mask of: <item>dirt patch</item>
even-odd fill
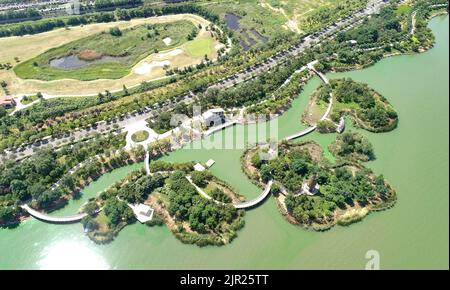
[[[315,143],[307,143],[302,145],[298,148],[305,149],[306,149],[309,153],[314,161],[316,162],[320,162],[322,158],[323,151],[320,145],[319,145]]]
[[[251,161],[253,155],[258,151],[254,149],[253,150],[249,150],[245,156],[244,157],[244,168],[248,175],[251,176],[258,174],[258,172],[257,168],[254,167]]]
[[[162,217],[165,223],[172,232],[175,232],[177,228],[177,224],[174,218],[171,217],[168,212],[164,203],[160,203],[159,204],[158,199],[155,195],[151,195],[144,203],[152,207],[156,212],[156,213]],[[187,233],[194,233],[187,223],[183,221],[182,225],[184,229]]]
[[[299,150],[307,150],[313,160],[318,163],[322,160],[323,151],[322,147],[318,144],[314,142],[308,141],[298,144],[293,144],[289,147],[288,151]]]
[[[323,106],[323,104],[317,104],[317,98],[319,94],[319,90],[318,90],[313,93],[313,94],[307,106],[307,107],[302,115],[302,121],[304,124],[311,125],[315,125],[322,117],[326,110],[326,106]]]
[[[85,49],[78,53],[77,56],[79,59],[87,61],[92,61],[96,60],[101,59],[102,55],[102,54],[90,49]]]

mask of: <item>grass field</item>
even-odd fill
[[[186,44],[185,46],[186,52],[192,56],[197,57],[201,57],[207,55],[209,55],[214,48],[213,45],[211,38],[205,38],[199,38]]]
[[[186,20],[197,26],[201,24],[203,28],[195,40],[199,38],[210,38],[215,49],[207,56],[211,59],[216,59],[219,42],[211,37],[209,32],[204,29],[210,22],[196,15],[188,14],[180,14],[156,17],[135,19],[111,23],[99,23],[73,27],[69,29],[58,29],[40,34],[17,37],[0,38],[0,63],[4,64],[9,63],[16,65],[15,57],[23,61],[36,57],[53,48],[62,46],[80,39],[106,31],[113,27],[118,27],[123,31],[129,28],[145,24],[152,24],[167,23]],[[13,69],[7,70],[0,70],[0,80],[6,80],[11,95],[35,94],[39,92],[60,96],[76,96],[95,95],[106,90],[113,91],[121,90],[124,84],[129,88],[146,81],[156,80],[165,77],[166,73],[163,67],[156,67],[144,74],[136,74],[133,67],[130,73],[119,79],[101,79],[89,81],[82,81],[74,79],[64,79],[49,81],[18,78]],[[139,66],[143,63],[150,63],[154,61],[170,61],[170,68],[181,68],[200,63],[204,56],[195,57],[186,52],[184,46],[190,43],[186,42],[182,45],[151,54],[137,63],[135,67]],[[175,50],[181,50],[181,53],[173,54]],[[0,90],[0,96],[4,92]]]
[[[164,50],[176,47],[188,41],[187,36],[194,30],[198,31],[198,28],[189,21],[182,20],[175,22],[162,24],[148,25],[141,25],[121,31],[122,36],[114,36],[106,30],[95,35],[80,39],[50,50],[34,58],[30,59],[15,66],[14,70],[17,76],[24,79],[37,79],[47,81],[68,78],[82,80],[107,79],[118,79],[130,73],[132,67],[141,60],[156,51]],[[57,68],[50,65],[51,60],[67,56],[74,55],[79,57],[88,51],[95,58],[100,58],[103,56],[121,57],[110,61],[97,63],[87,62],[84,67],[74,69],[70,68]],[[168,47],[162,40],[168,36],[173,40]]]
[[[396,10],[396,13],[400,15],[403,14],[410,14],[412,9],[412,7],[411,6],[406,4],[401,4],[403,5],[399,5]]]

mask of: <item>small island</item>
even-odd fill
[[[315,91],[307,108],[302,117],[302,121],[309,125],[317,124],[318,131],[323,133],[336,132],[334,123],[340,122],[341,117],[347,115],[351,117],[354,122],[355,126],[373,132],[386,132],[391,131],[397,127],[398,121],[398,115],[386,98],[365,84],[357,82],[349,78],[345,79],[338,79],[330,80],[330,84],[323,84]],[[330,119],[320,120],[329,105],[331,93],[333,97],[333,104]]]
[[[159,226],[166,224],[175,236],[184,243],[195,244],[199,246],[214,245],[219,246],[228,244],[237,236],[236,232],[244,226],[244,212],[233,207],[232,202],[241,201],[242,197],[235,193],[233,189],[207,171],[195,171],[193,163],[169,163],[162,161],[153,161],[150,167],[151,173],[147,175],[145,169],[135,171],[119,182],[104,192],[96,199],[87,204],[84,209],[89,215],[83,220],[83,224],[90,238],[97,243],[106,243],[112,241],[125,226],[136,221],[133,209],[146,207],[152,214],[152,219],[145,223],[149,226]],[[104,210],[97,214],[100,208]]]
[[[364,218],[368,213],[389,208],[396,203],[396,192],[381,175],[375,175],[371,170],[364,167],[355,157],[372,155],[372,150],[362,153],[356,148],[368,141],[352,134],[338,137],[335,142],[336,152],[345,152],[334,164],[323,157],[323,150],[316,142],[308,141],[299,143],[281,142],[278,148],[278,155],[271,160],[265,161],[258,157],[261,152],[267,152],[264,145],[260,145],[247,150],[242,158],[244,172],[256,183],[261,185],[273,180],[272,192],[276,197],[278,206],[282,214],[292,223],[306,228],[320,231],[329,229],[335,225],[348,225]],[[343,146],[347,146],[347,139],[360,140],[352,142],[360,145],[342,151]]]
[[[329,145],[329,149],[331,153],[338,158],[351,160],[354,161],[369,161],[375,159],[375,156],[373,147],[369,140],[363,135],[359,133],[353,132],[345,132],[344,134],[338,135],[333,143]]]

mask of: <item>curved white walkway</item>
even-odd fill
[[[32,216],[40,220],[52,223],[72,223],[81,221],[82,219],[88,215],[87,213],[83,213],[71,216],[59,217],[50,216],[46,214],[40,212],[34,209],[33,209],[27,205],[21,205],[21,207],[25,210]]]
[[[257,205],[263,201],[269,195],[273,182],[273,180],[271,180],[267,183],[266,187],[262,193],[256,198],[252,200],[245,202],[232,205],[237,209],[246,209],[251,208]]]
[[[300,132],[291,135],[285,138],[285,140],[289,141],[306,135],[316,130],[317,126],[318,125],[314,125]],[[321,78],[321,79],[325,84],[329,84],[329,81],[325,75],[315,69],[314,65],[318,63],[318,61],[316,60],[312,62],[307,64],[307,67]],[[333,94],[330,92],[329,104],[324,114],[321,118],[320,121],[322,121],[326,119],[328,119],[332,109],[333,103]]]
[[[251,208],[257,205],[263,201],[267,197],[270,192],[273,182],[273,180],[270,180],[267,184],[263,192],[256,198],[252,200],[232,205],[237,209],[246,209]],[[225,205],[225,203],[215,200],[193,182],[190,176],[186,176],[186,178],[195,188],[200,195],[209,200],[211,200],[218,204]]]

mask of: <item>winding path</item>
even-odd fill
[[[256,198],[252,200],[237,204],[233,204],[233,206],[237,209],[248,209],[253,207],[257,205],[263,201],[269,194],[270,193],[273,182],[273,180],[270,180],[266,185],[266,186],[263,192]]]
[[[411,16],[412,20],[410,21],[412,21],[411,26],[410,35],[414,35],[415,34],[416,26],[416,19],[417,11],[414,11]]]
[[[251,208],[257,205],[261,202],[267,197],[270,192],[273,182],[271,179],[267,184],[263,192],[256,198],[252,200],[237,204],[232,205],[237,209],[246,209]],[[317,124],[302,131],[289,136],[284,139],[289,141],[306,135],[316,130]],[[186,179],[196,188],[197,192],[208,200],[212,200],[218,204],[225,204],[216,200],[215,200],[204,191],[195,184],[193,182],[190,176],[186,176]],[[307,65],[307,68],[317,74],[325,84],[329,84],[329,81],[325,75],[315,69],[314,65],[318,63],[318,60],[315,60]],[[332,109],[333,101],[333,95],[334,94],[330,93],[329,103],[328,107],[326,111],[320,120],[324,120],[328,118],[330,113]],[[220,130],[224,128],[233,124],[235,124],[232,121],[231,124],[223,124],[227,126],[222,126],[218,127],[215,131]],[[146,167],[149,166],[149,160],[146,156]],[[151,172],[148,168],[147,173]]]
[[[147,175],[151,175],[150,166],[150,154],[148,150],[146,150],[146,154],[144,162],[145,163],[145,167]]]
[[[257,205],[267,198],[266,197],[269,195],[273,182],[273,180],[270,180],[266,185],[265,189],[264,190],[259,196],[252,200],[240,203],[234,204],[233,203],[234,208],[239,209],[248,209],[253,207]],[[211,200],[218,204],[225,205],[225,203],[215,200],[193,182],[190,176],[186,176],[186,178],[195,188],[200,195],[209,200]]]
[[[299,138],[311,133],[317,129],[317,125],[313,125],[313,126],[307,128],[300,132],[296,133],[293,134],[285,138],[284,140],[288,141]],[[321,79],[325,84],[329,84],[329,81],[325,75],[317,70],[316,70],[314,66],[318,61],[317,60],[308,64],[307,67],[321,78]],[[330,92],[329,104],[324,114],[321,118],[320,121],[322,121],[328,118],[331,112],[333,104],[333,94]]]
[[[265,69],[269,69],[277,64],[281,60],[291,55],[296,55],[305,49],[315,44],[317,38],[313,37],[306,37],[303,43],[297,45],[289,50],[284,51],[271,58],[261,65],[257,65],[253,68],[229,78],[221,81],[219,87],[227,87],[232,86],[238,82],[245,80],[248,75],[252,75]],[[81,213],[73,216],[57,217],[50,216],[33,209],[27,205],[21,205],[21,207],[34,217],[41,220],[52,223],[71,223],[78,222],[88,215],[87,213]],[[273,180],[270,180],[266,185],[264,190],[259,196],[252,200],[232,205],[237,209],[248,209],[260,204],[269,195],[273,184]],[[314,131],[318,127],[315,125],[300,132],[287,137],[286,140],[290,140],[304,136]],[[356,13],[357,17],[373,13],[379,6],[383,6],[379,1],[377,5],[373,5],[360,12]],[[308,68],[318,75],[324,83],[329,84],[329,82],[325,75],[316,70],[314,66],[317,61],[308,64]],[[326,34],[331,34],[337,31],[339,27],[349,25],[352,21],[343,21],[339,23],[336,28],[327,29]],[[332,109],[333,101],[333,96],[330,92],[330,101],[327,109],[321,120],[327,119]],[[150,163],[150,157],[148,152],[146,152],[145,165],[147,174],[150,174],[149,161]],[[213,199],[203,191],[198,190],[198,187],[194,185],[199,193],[206,198]],[[146,113],[153,113],[150,108],[146,108]],[[175,104],[167,104],[167,109]],[[214,200],[215,202],[220,203],[219,201]],[[189,97],[186,95],[185,100]],[[189,178],[187,179],[193,184]]]
[[[285,138],[286,141],[288,141],[299,138],[308,134],[316,130],[317,126],[312,126],[302,131],[291,135]]]

